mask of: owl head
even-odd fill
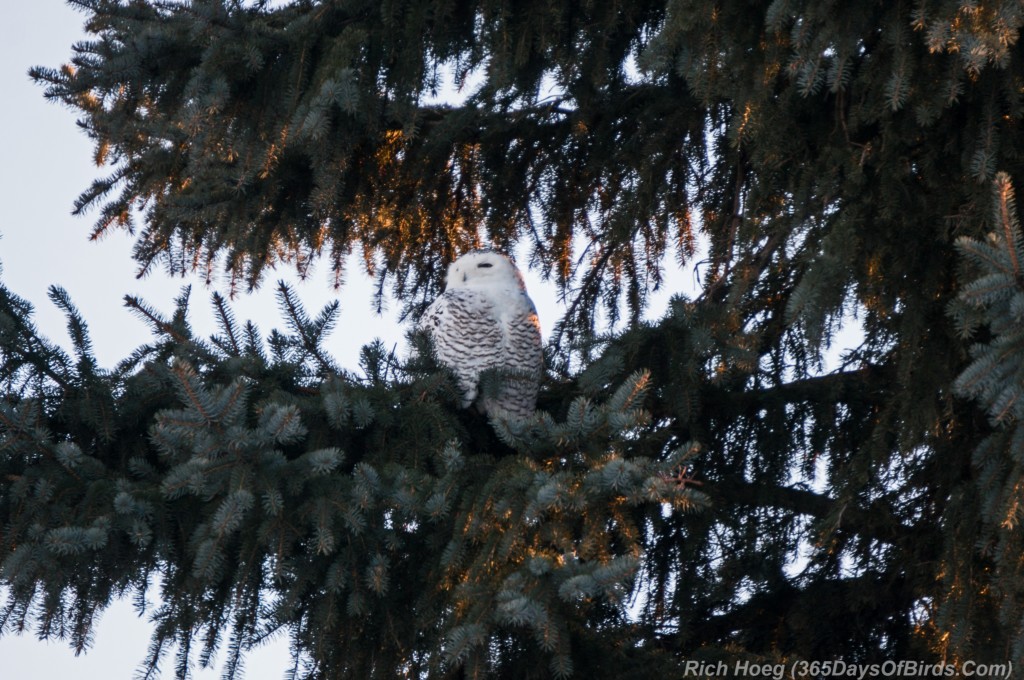
[[[525,288],[521,274],[508,257],[494,250],[474,250],[463,255],[449,265],[447,275],[446,290],[461,288],[490,287],[513,287],[521,290]]]

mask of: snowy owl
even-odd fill
[[[454,371],[462,396],[462,408],[477,402],[481,410],[492,416],[504,413],[521,418],[533,414],[543,367],[540,328],[535,306],[527,294],[522,276],[515,266],[506,256],[491,250],[474,250],[460,257],[449,266],[445,291],[429,307],[419,323],[432,337],[437,358]],[[493,394],[480,395],[480,374],[493,368],[500,382]]]

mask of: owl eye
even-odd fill
[[[481,263],[477,265],[479,269],[480,268],[490,268],[494,265],[491,263],[484,262],[486,263]]]

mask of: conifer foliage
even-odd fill
[[[113,598],[159,582],[163,596],[147,670],[174,651],[178,676],[222,651],[232,676],[251,646],[277,631],[291,635],[298,677],[675,677],[687,660],[1024,662],[1020,330],[1024,248],[1010,184],[1023,176],[1024,7],[1016,0],[815,1],[807,0],[636,0],[631,2],[464,0],[295,0],[290,2],[77,0],[91,34],[64,68],[32,70],[49,97],[76,109],[104,170],[75,208],[97,212],[94,234],[129,229],[140,269],[226,271],[237,285],[257,285],[271,265],[326,260],[340,283],[352,252],[411,317],[436,295],[446,263],[473,246],[517,247],[564,295],[568,306],[549,347],[549,373],[533,420],[489,422],[458,408],[451,379],[418,338],[413,358],[394,357],[380,341],[364,347],[359,375],[340,370],[329,341],[336,306],[310,317],[293,290],[279,290],[285,330],[263,335],[214,296],[221,331],[207,340],[189,330],[187,291],[169,318],[132,297],[126,303],[154,332],[154,341],[111,370],[96,365],[84,320],[64,290],[50,296],[68,317],[71,354],[38,336],[28,303],[3,288],[0,322],[0,577],[8,586],[1,630],[33,629],[87,647],[94,615]],[[651,291],[667,284],[668,268],[697,277],[701,293],[675,297],[660,321],[643,321]],[[445,77],[465,87],[459,97],[437,97]]]
[[[238,328],[223,300],[214,296],[223,331],[209,342],[194,338],[187,321],[187,290],[170,320],[130,297],[126,303],[151,325],[157,339],[110,372],[98,370],[89,351],[87,329],[62,289],[51,295],[67,312],[78,356],[69,358],[25,324],[27,304],[3,289],[4,329],[32,350],[4,355],[8,394],[30,393],[2,405],[4,576],[10,587],[4,629],[20,629],[36,618],[44,634],[67,636],[79,650],[88,644],[93,616],[113,597],[159,583],[163,602],[152,615],[158,625],[145,667],[154,672],[176,643],[177,676],[226,647],[229,676],[242,666],[242,652],[263,637],[285,629],[295,642],[297,668],[315,677],[386,677],[433,674],[464,667],[475,676],[491,670],[529,675],[541,670],[568,677],[573,667],[570,643],[598,619],[615,629],[640,560],[644,514],[692,510],[702,499],[672,476],[691,451],[685,447],[654,458],[638,453],[629,442],[650,425],[641,405],[650,378],[634,374],[600,403],[578,396],[561,422],[544,413],[534,421],[506,424],[489,448],[465,448],[472,440],[452,414],[458,401],[444,372],[401,366],[374,344],[364,349],[365,377],[338,374],[323,365],[320,352],[337,305],[311,320],[286,287],[278,292],[294,334],[273,333],[265,343],[253,327]]]
[[[979,328],[987,329],[984,339],[971,347],[971,361],[952,385],[958,394],[976,399],[988,415],[994,431],[979,442],[973,453],[973,463],[978,472],[977,508],[983,528],[978,539],[982,554],[991,560],[994,567],[994,583],[1000,620],[1013,631],[1014,643],[1012,654],[1015,659],[1024,656],[1024,622],[1020,605],[1023,577],[1020,555],[1024,552],[1021,524],[1024,519],[1021,491],[1024,485],[1024,431],[1021,427],[1024,407],[1020,399],[1024,385],[1024,273],[1021,268],[1024,244],[1011,180],[1004,172],[996,176],[991,224],[995,229],[985,242],[962,236],[957,245],[972,268],[973,280],[965,286],[950,308],[966,338]],[[968,572],[951,575],[959,582],[972,584],[971,590],[986,586]],[[969,636],[973,631],[960,629],[959,636]]]

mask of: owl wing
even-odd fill
[[[469,407],[477,397],[480,371],[502,365],[503,331],[492,304],[485,296],[467,289],[456,289],[445,292],[431,304],[420,321],[420,327],[431,335],[437,358],[452,370],[456,377],[462,396],[462,408]]]
[[[543,354],[539,320],[531,300],[524,294],[519,304],[514,306],[521,311],[511,315],[504,315],[502,328],[503,346],[500,357],[491,367],[502,369],[504,380],[496,394],[484,396],[481,401],[482,410],[492,415],[509,415],[519,418],[526,418],[534,413],[543,369]]]

